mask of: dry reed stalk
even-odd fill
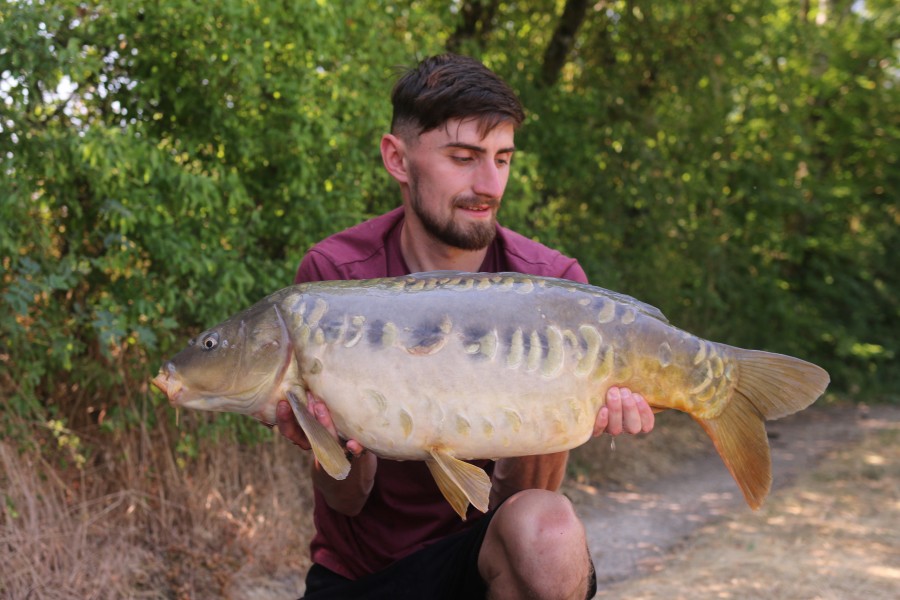
[[[136,431],[109,435],[94,443],[95,453],[81,470],[57,465],[53,450],[23,452],[5,441],[0,442],[0,598],[150,598],[297,597],[308,562],[306,547],[312,531],[311,491],[308,480],[308,457],[273,433],[271,441],[244,448],[232,441],[200,443],[200,455],[180,469],[171,448],[175,431],[163,425],[151,432],[140,426]]]

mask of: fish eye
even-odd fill
[[[205,350],[211,350],[217,347],[219,340],[219,336],[217,332],[213,332],[205,336],[204,336],[200,343]]]

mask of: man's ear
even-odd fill
[[[381,140],[380,148],[384,166],[391,176],[401,183],[409,182],[408,165],[406,157],[407,147],[404,141],[400,138],[392,134],[384,134]]]

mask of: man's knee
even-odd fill
[[[499,519],[503,536],[519,541],[529,547],[554,547],[574,543],[584,547],[584,530],[582,524],[578,518],[570,501],[564,495],[544,490],[529,490],[513,496],[499,509],[495,519]]]
[[[491,597],[503,598],[508,595],[493,592],[512,587],[527,591],[537,597],[577,597],[579,589],[586,588],[590,570],[590,564],[583,525],[578,518],[570,501],[562,495],[543,490],[529,490],[512,496],[498,510],[491,523],[479,559],[479,567],[492,590]]]

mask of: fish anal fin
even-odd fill
[[[315,456],[322,468],[334,479],[343,480],[349,475],[350,465],[344,450],[330,432],[309,413],[305,406],[301,406],[296,394],[289,390],[286,394],[287,399],[300,426],[306,435],[309,441]]]
[[[702,426],[713,442],[720,456],[741,490],[748,505],[755,510],[759,508],[769,492],[772,480],[770,451],[763,418],[749,401],[737,394],[719,415],[711,420],[694,417]]]
[[[491,481],[483,469],[454,457],[442,449],[434,448],[429,451],[433,459],[425,461],[439,488],[446,499],[461,518],[465,520],[469,502],[483,513],[488,511]]]

